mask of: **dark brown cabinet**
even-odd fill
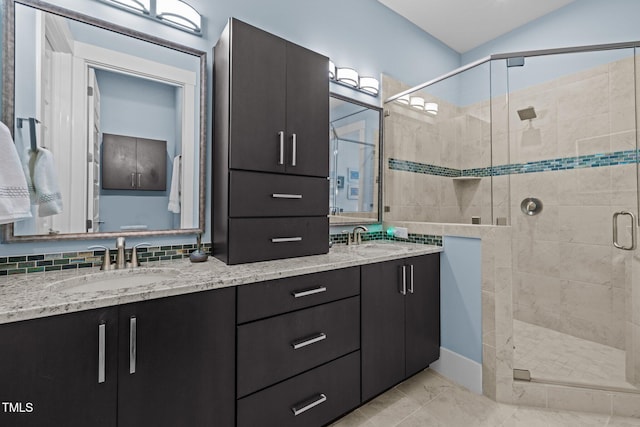
[[[237,367],[237,426],[246,427],[258,425],[283,427],[294,426],[321,426],[360,405],[360,267],[353,267],[254,284],[238,288]]]
[[[362,370],[362,400],[366,401],[423,369],[439,358],[440,336],[440,307],[439,254],[432,254],[362,266],[361,276],[362,324],[361,336]]]
[[[0,340],[5,351],[0,352],[0,397],[3,402],[19,402],[25,410],[30,402],[33,412],[9,413],[0,410],[0,425],[23,426],[119,426],[234,425],[235,317],[235,290],[230,288],[76,313],[1,325]]]
[[[104,133],[102,144],[102,188],[108,190],[144,190],[165,191],[167,179],[167,154],[166,141],[117,135]]]
[[[328,252],[328,176],[329,170],[328,145],[329,95],[328,58],[233,18],[231,18],[214,49],[214,76],[215,84],[213,194],[213,239],[214,255],[228,264],[233,264],[324,253]],[[309,231],[306,237],[291,229],[290,238],[284,241],[281,229],[272,231],[268,218],[284,218],[299,229],[303,223],[289,220],[293,218],[313,218],[314,231]],[[266,231],[251,238],[258,247],[252,256],[244,256],[250,249],[243,240],[247,233],[239,236],[239,218],[252,218],[251,224]]]

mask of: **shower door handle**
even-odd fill
[[[636,246],[636,237],[635,226],[636,220],[635,216],[632,212],[626,211],[622,211],[613,213],[613,228],[612,235],[613,245],[617,248],[623,250],[634,250]],[[628,215],[631,219],[631,246],[627,246],[621,245],[618,241],[618,217],[622,215]]]

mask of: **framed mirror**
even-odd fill
[[[32,218],[4,226],[3,238],[4,242],[109,238],[120,235],[135,236],[171,235],[203,233],[205,227],[206,149],[206,53],[36,0],[5,0],[3,14],[3,88],[2,121],[10,128],[29,183],[38,194],[38,184],[60,195],[59,206],[44,207],[32,197]],[[48,156],[50,161],[40,164],[51,178],[44,185],[38,177],[38,162]]]
[[[381,218],[380,206],[382,205],[381,199],[382,143],[382,108],[360,102],[337,94],[333,93],[330,96],[330,117],[329,130],[330,152],[330,225],[362,224],[380,222]]]

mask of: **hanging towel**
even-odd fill
[[[16,148],[11,136],[10,131],[5,124],[0,122],[0,224],[11,223],[22,219],[32,217],[31,213],[29,199],[29,193],[26,180]]]
[[[31,198],[31,203],[38,206],[38,216],[43,217],[49,216],[61,213],[63,209],[61,192],[59,188],[57,172],[55,166],[53,155],[49,150],[39,147],[35,153],[31,150],[28,150],[28,165],[26,165],[28,172],[27,177]]]
[[[168,210],[173,213],[180,213],[181,209],[180,200],[181,202],[181,175],[182,177],[181,168],[181,155],[177,155],[173,161],[173,167],[171,183],[169,198]]]

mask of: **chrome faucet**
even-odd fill
[[[365,226],[361,225],[358,225],[353,228],[353,231],[354,243],[358,245],[362,242],[361,236],[362,232],[368,232],[368,230]]]
[[[116,264],[115,269],[122,269],[126,268],[125,242],[125,237],[118,237],[116,240],[116,247],[117,251],[116,260]]]

